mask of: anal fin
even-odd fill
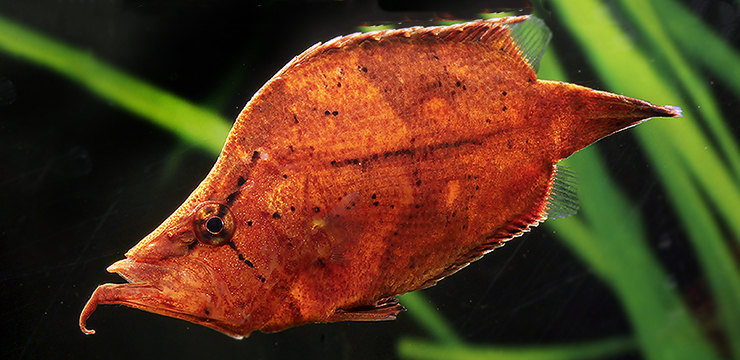
[[[394,320],[399,312],[406,310],[403,306],[399,304],[398,299],[393,297],[382,299],[374,305],[359,306],[357,307],[346,309],[338,309],[331,315],[327,318],[326,322],[353,321],[373,321]]]

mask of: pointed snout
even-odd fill
[[[160,260],[171,257],[178,257],[186,255],[189,251],[189,246],[196,240],[189,223],[180,223],[172,224],[168,221],[166,221],[127,252],[125,256],[130,259],[138,261],[149,262]]]

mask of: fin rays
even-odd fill
[[[542,20],[534,17],[531,17],[525,21],[516,23],[509,25],[511,32],[511,36],[518,45],[524,59],[535,72],[537,72],[541,58],[552,36],[551,32]]]

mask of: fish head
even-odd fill
[[[268,228],[253,226],[249,207],[234,203],[234,196],[228,197],[229,193],[220,196],[215,192],[207,193],[203,189],[215,188],[205,181],[182,206],[156,229],[125,254],[125,259],[116,262],[106,269],[123,277],[129,283],[100,285],[92,295],[80,317],[80,328],[89,335],[95,331],[86,328],[86,320],[99,304],[119,304],[204,325],[236,338],[247,336],[267,321],[271,312],[263,298],[277,282],[275,273],[269,274],[278,268],[276,252],[274,248],[274,234],[259,232]],[[243,200],[249,196],[241,191],[238,196]]]

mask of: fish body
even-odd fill
[[[541,21],[523,16],[440,27],[403,29],[351,35],[318,44],[292,60],[258,91],[240,114],[213,169],[179,209],[107,270],[122,275],[129,284],[101,284],[92,295],[80,317],[81,330],[93,334],[84,324],[99,303],[121,304],[211,327],[234,337],[248,336],[254,330],[269,332],[313,322],[393,319],[403,308],[393,296],[430,286],[549,217],[573,213],[577,209],[571,175],[555,163],[601,138],[655,116],[680,116],[680,110],[571,84],[536,79],[535,68],[550,35]]]

